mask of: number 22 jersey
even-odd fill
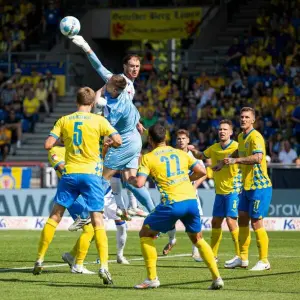
[[[144,154],[138,172],[138,176],[151,176],[157,187],[161,195],[161,200],[163,203],[170,204],[174,202],[178,202],[191,199],[195,199],[195,189],[189,178],[189,171],[199,162],[194,158],[190,157],[186,152],[169,146],[163,146],[155,148],[151,153]]]

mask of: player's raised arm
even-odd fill
[[[193,173],[189,176],[190,180],[191,181],[195,181],[203,177],[204,176],[206,176],[206,171],[205,167],[204,167],[198,162],[196,162],[196,163],[191,169]]]
[[[98,58],[89,45],[84,39],[83,37],[79,35],[74,35],[76,36],[70,37],[70,38],[74,44],[81,48],[87,55],[88,58],[93,67],[102,78],[105,82],[107,82],[113,74],[109,70],[104,67]]]

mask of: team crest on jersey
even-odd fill
[[[51,157],[52,161],[56,161],[57,159],[57,155],[55,154],[54,153]]]
[[[0,176],[0,189],[13,189],[15,186],[15,181],[13,177],[9,175],[5,174],[5,175]]]
[[[247,143],[249,142],[245,143],[245,147],[246,149],[249,148],[249,143]]]

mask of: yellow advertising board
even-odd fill
[[[179,39],[188,38],[191,33],[193,33],[200,21],[202,16],[202,11],[201,7],[193,7],[189,8],[157,9],[145,9],[123,10],[112,10],[110,17],[110,38],[113,40],[140,40],[145,39],[156,40],[177,38]]]

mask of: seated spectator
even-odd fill
[[[283,143],[283,148],[279,153],[279,161],[284,164],[290,164],[295,163],[296,159],[298,158],[297,154],[295,150],[291,148],[291,145],[289,141],[287,140],[286,139]]]
[[[150,109],[146,111],[145,115],[142,119],[141,121],[142,121],[143,126],[147,129],[151,127],[153,125],[157,123],[158,119],[159,118],[155,115],[155,111]]]
[[[219,94],[222,88],[224,88],[225,84],[225,82],[224,78],[219,75],[219,74],[215,72],[209,81],[212,88],[214,88],[217,94]]]
[[[46,88],[43,80],[41,80],[38,84],[36,89],[35,92],[35,96],[39,101],[41,106],[42,104],[48,116],[49,116],[50,112],[50,111],[48,103],[48,92]]]
[[[12,135],[11,138],[11,144],[14,148],[13,151],[13,155],[17,154],[16,153],[16,148],[21,148],[22,132],[22,127],[21,118],[16,114],[14,110],[10,110],[9,114],[5,121],[6,123],[6,128],[10,130]]]
[[[6,128],[5,122],[4,120],[0,120],[0,147],[1,157],[0,161],[5,161],[7,156],[9,152],[11,140],[11,131]]]
[[[160,79],[158,85],[157,84],[158,94],[158,99],[161,101],[163,101],[167,98],[168,92],[170,89],[171,88],[170,85],[168,85],[164,79]]]
[[[241,57],[240,63],[241,71],[245,73],[248,73],[250,68],[256,64],[256,56],[255,56],[251,47],[247,47],[246,50],[245,54]]]
[[[273,95],[273,91],[271,87],[270,87],[266,89],[265,94],[262,98],[261,104],[262,108],[265,108],[271,111],[275,109],[278,105],[279,101],[277,97]]]
[[[34,133],[35,125],[38,119],[38,115],[40,104],[39,100],[35,97],[34,93],[35,92],[31,89],[26,92],[26,96],[23,102],[23,109],[24,119],[25,119],[29,122],[30,126],[30,132],[33,133]]]
[[[5,85],[3,91],[2,89],[1,97],[3,106],[4,105],[12,105],[15,100],[17,100],[17,93],[14,87],[13,86],[13,82],[10,80],[8,80]]]
[[[287,95],[289,90],[288,91],[288,86],[285,82],[283,77],[281,75],[274,83],[273,95],[278,98],[279,98],[283,97]]]
[[[256,60],[256,65],[259,70],[262,71],[267,67],[270,67],[272,63],[272,58],[267,52],[264,48],[260,53]]]
[[[272,74],[271,75],[270,66],[266,66],[268,67],[265,67],[261,76],[261,81],[263,84],[264,85],[263,88],[269,88],[273,86],[273,82],[276,80],[276,76]]]
[[[233,43],[229,48],[227,52],[227,65],[228,67],[235,66],[239,66],[240,64],[240,60],[244,52],[244,48],[242,44],[240,44],[239,40],[236,36],[233,40]]]
[[[204,89],[201,93],[201,97],[200,102],[197,106],[198,109],[203,107],[204,106],[208,103],[213,103],[215,99],[215,89],[210,86],[210,82],[208,80],[204,82]]]
[[[258,35],[263,35],[264,31],[269,28],[270,17],[268,16],[265,8],[261,8],[260,12],[256,19],[256,25],[255,27],[257,36]]]
[[[201,74],[201,76],[197,77],[195,81],[199,86],[203,86],[204,82],[211,79],[210,78],[209,75],[208,77],[205,71],[202,71]]]
[[[232,119],[236,113],[236,109],[232,106],[232,103],[228,101],[224,103],[224,107],[222,108],[221,109],[221,114],[224,119]]]
[[[56,79],[52,74],[50,70],[48,70],[46,71],[46,75],[44,78],[45,85],[46,89],[47,89],[51,104],[51,110],[52,112],[56,104],[58,89],[58,85]]]

